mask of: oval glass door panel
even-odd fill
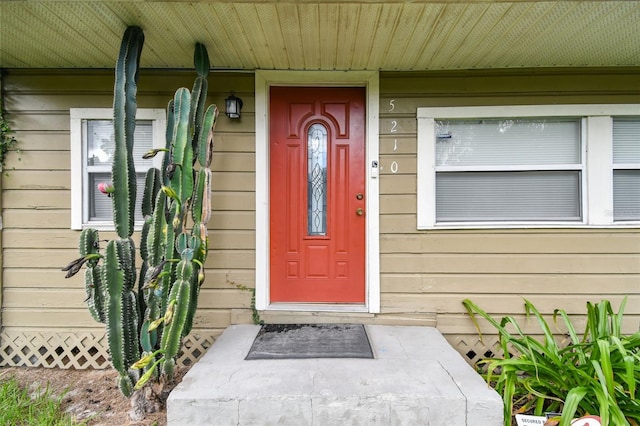
[[[307,139],[307,224],[309,236],[327,236],[327,129],[322,125],[317,123],[310,126]]]

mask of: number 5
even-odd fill
[[[389,99],[389,111],[387,112],[393,112],[395,108],[395,99],[391,99],[390,101]]]

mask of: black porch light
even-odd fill
[[[234,95],[234,92],[231,92],[230,96],[225,99],[226,110],[225,114],[231,119],[240,119],[240,111],[243,105],[243,101],[239,98]]]

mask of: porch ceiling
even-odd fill
[[[224,69],[367,70],[433,70],[487,68],[595,66],[640,66],[640,1],[470,1],[458,0],[422,1],[330,0],[198,1],[94,1],[0,1],[0,68],[113,68],[123,31],[127,25],[140,25],[147,36],[140,66],[147,68],[192,68],[193,44],[198,40],[208,47],[212,68]]]

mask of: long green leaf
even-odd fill
[[[610,353],[610,346],[608,341],[602,339],[598,339],[596,343],[600,350],[600,354],[599,363],[602,369],[603,377],[607,388],[608,394],[612,395],[614,392],[614,386],[613,369],[611,364]]]
[[[577,387],[570,390],[567,394],[561,416],[560,425],[561,426],[569,425],[571,421],[574,417],[578,406],[580,402],[585,396],[588,393],[589,389],[585,387]]]

